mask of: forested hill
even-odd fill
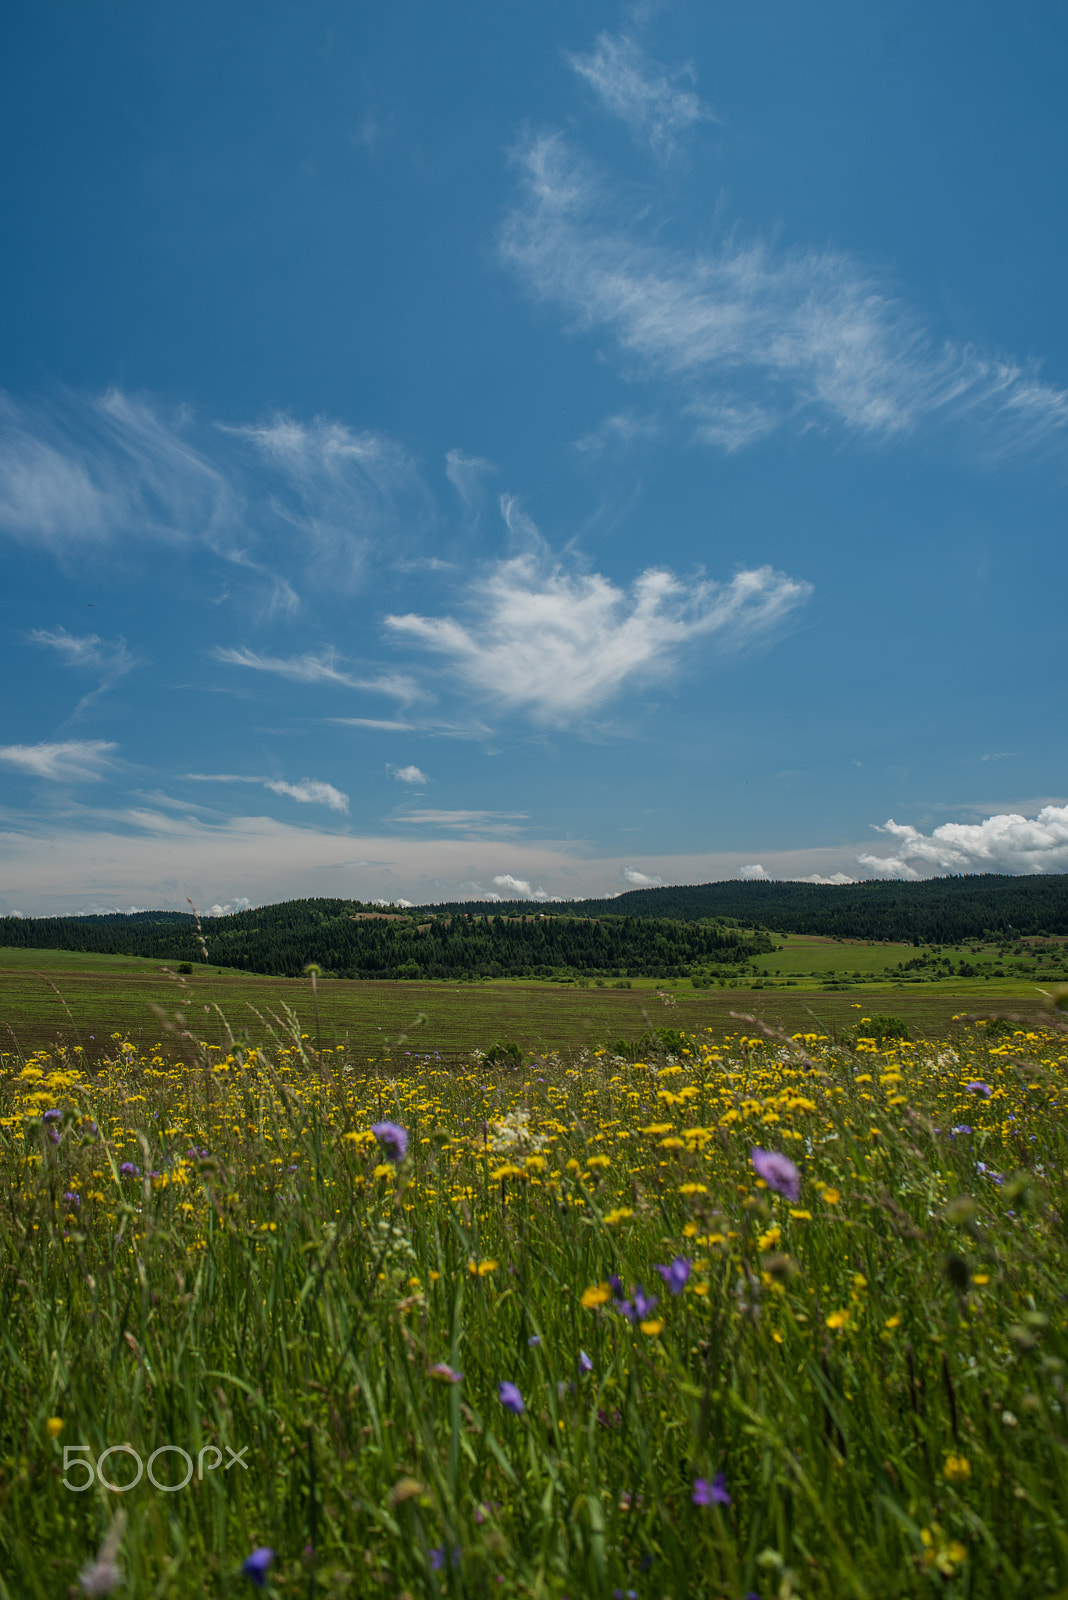
[[[203,963],[206,957],[213,965],[272,975],[299,976],[310,962],[335,976],[354,978],[449,978],[580,974],[618,979],[639,976],[667,978],[739,967],[774,948],[768,936],[708,922],[615,916],[605,919],[547,917],[542,911],[479,905],[477,915],[421,912],[385,913],[352,901],[318,899],[289,902],[202,921],[200,935],[190,914],[165,913],[38,919],[0,919],[0,945],[129,954],[173,962]]]
[[[836,937],[946,944],[991,935],[1068,935],[1068,874],[1019,876],[979,874],[907,882],[878,880],[840,886],[784,881],[727,881],[700,885],[633,890],[608,900],[588,900],[543,908],[557,913],[599,916],[610,914],[692,920],[722,918],[783,933],[791,932]]]
[[[773,948],[766,930],[848,938],[948,944],[991,936],[1068,935],[1068,874],[1019,877],[984,875],[933,879],[910,883],[875,881],[842,886],[766,881],[737,881],[630,891],[615,898],[551,904],[478,902],[391,911],[339,898],[298,900],[202,921],[202,932],[211,964],[261,973],[296,977],[310,963],[346,977],[548,976],[567,972],[608,977],[672,977],[738,965]],[[193,916],[176,911],[61,918],[0,918],[0,946],[127,954],[167,961],[205,961]]]

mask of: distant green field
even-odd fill
[[[790,937],[782,951],[766,958],[769,975],[779,969],[781,987],[694,989],[688,980],[634,980],[630,989],[516,980],[450,983],[411,981],[319,981],[319,1026],[324,1045],[348,1041],[369,1058],[389,1045],[398,1054],[439,1050],[452,1055],[511,1039],[526,1050],[571,1049],[641,1036],[651,1025],[724,1035],[743,1027],[731,1012],[757,1015],[789,1032],[854,1030],[861,1015],[885,1011],[903,1017],[915,1033],[945,1033],[954,1015],[1029,1012],[1038,998],[1035,979],[940,978],[912,984],[873,981],[875,974],[916,953],[911,946],[843,944]],[[261,1035],[260,1015],[269,1020],[291,1007],[312,1039],[317,1027],[309,982],[199,968],[187,979],[169,973],[156,962],[130,957],[0,949],[0,1049],[27,1051],[59,1040],[81,1044],[92,1057],[106,1052],[116,1032],[140,1044],[171,1040],[155,1007],[169,1018],[180,1015],[193,1035],[220,1043],[225,1036],[224,1017],[236,1035],[247,1029]],[[828,989],[866,965],[871,976],[866,983]]]

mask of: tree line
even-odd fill
[[[880,941],[951,944],[971,940],[1068,935],[1068,874],[1026,875],[975,874],[934,878],[913,882],[875,880],[846,885],[821,885],[790,881],[752,880],[633,890],[608,899],[591,899],[541,906],[542,912],[557,916],[629,915],[690,921],[712,918],[777,932]],[[470,911],[479,903],[458,903],[448,909]]]
[[[199,932],[191,914],[147,913],[72,918],[0,919],[0,944],[142,956],[165,961],[203,963],[206,955],[212,965],[277,976],[299,976],[310,963],[341,978],[430,978],[591,976],[671,978],[741,966],[775,948],[767,934],[711,922],[686,922],[663,918],[616,917],[601,919],[493,913],[380,916],[357,902],[318,899],[289,902],[202,921]]]

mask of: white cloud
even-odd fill
[[[411,824],[425,824],[436,827],[476,828],[480,830],[491,828],[496,831],[516,831],[511,824],[527,819],[528,814],[524,812],[511,812],[471,809],[459,809],[451,810],[426,808],[411,813],[399,814],[390,820]]]
[[[816,873],[811,874],[797,880],[803,882],[822,885],[839,886],[853,883],[857,880],[845,872],[839,871],[829,875],[823,875]]]
[[[623,120],[635,141],[647,144],[662,159],[670,156],[677,146],[680,137],[701,121],[719,120],[691,88],[682,87],[680,80],[694,81],[695,75],[691,65],[672,71],[652,60],[632,38],[601,32],[592,53],[567,55],[568,64],[591,85],[607,111]]]
[[[420,537],[437,523],[434,504],[415,462],[395,440],[319,418],[305,424],[283,415],[261,425],[204,426],[185,409],[165,409],[113,390],[97,398],[64,393],[37,407],[0,395],[0,534],[57,552],[125,540],[161,540],[176,546],[205,548],[266,586],[268,611],[294,612],[302,604],[293,583],[272,565],[273,559],[330,590],[349,590],[361,579],[371,556],[383,551],[394,561],[416,552]]]
[[[301,803],[322,804],[335,811],[347,812],[349,808],[349,796],[330,784],[312,779],[304,778],[294,785],[281,780],[269,779],[264,781],[264,786],[274,793],[287,796]]]
[[[410,455],[395,441],[374,431],[354,432],[345,425],[320,416],[307,424],[281,413],[266,424],[225,428],[226,433],[244,440],[283,478],[288,494],[274,497],[273,510],[303,539],[306,562],[319,583],[350,589],[362,580],[370,556],[379,542],[404,528],[407,536],[435,525],[434,504]]]
[[[267,816],[237,816],[221,821],[188,815],[175,817],[147,807],[128,811],[80,810],[77,820],[38,813],[20,819],[17,829],[0,821],[0,891],[28,915],[69,914],[89,903],[112,906],[131,905],[186,910],[186,894],[200,906],[232,903],[236,883],[255,906],[307,896],[318,881],[327,893],[361,900],[406,898],[419,905],[435,901],[483,897],[500,871],[503,850],[499,834],[462,825],[428,834],[356,836],[331,815],[330,826],[298,825]],[[552,889],[566,883],[566,898],[607,897],[617,894],[628,858],[587,854],[576,841],[508,841],[509,876],[552,898]],[[854,841],[787,852],[760,852],[769,877],[782,880],[831,875],[855,861],[864,844]],[[643,857],[646,872],[672,884],[699,884],[735,878],[744,859],[729,851]],[[493,887],[496,898],[509,897]]]
[[[663,569],[647,569],[625,593],[600,574],[570,574],[534,555],[522,555],[492,565],[474,584],[471,596],[472,626],[451,619],[410,615],[386,617],[387,627],[446,658],[454,671],[471,687],[541,721],[562,723],[590,714],[637,678],[644,685],[673,671],[684,651],[714,634],[726,646],[740,646],[767,634],[812,591],[807,583],[766,568],[740,572],[723,585],[698,577],[684,581]]]
[[[114,390],[89,401],[63,395],[49,408],[34,408],[0,395],[0,529],[13,537],[60,550],[77,543],[102,543],[129,533],[180,542],[192,537],[211,539],[241,519],[241,499],[224,476],[187,440],[187,417],[181,412],[168,422],[146,404]]]
[[[349,796],[331,784],[306,778],[294,784],[258,775],[185,773],[186,781],[226,783],[243,783],[259,785],[277,794],[288,796],[302,803],[323,804],[336,811],[345,812],[349,807]]]
[[[78,715],[138,665],[138,659],[128,648],[124,639],[103,640],[97,635],[73,635],[61,626],[54,629],[33,629],[29,635],[30,641],[37,645],[55,650],[68,666],[77,669],[94,671],[100,674],[98,686],[79,701],[73,715]]]
[[[415,903],[403,898],[388,899],[382,898],[375,898],[368,903],[384,908],[394,907],[400,909],[408,909]]]
[[[478,457],[468,456],[458,449],[450,449],[446,455],[446,476],[460,498],[465,511],[473,517],[483,497],[483,478],[496,470],[491,463]]]
[[[608,416],[594,429],[574,441],[574,448],[584,454],[597,456],[609,449],[625,447],[642,438],[655,436],[659,430],[653,421],[636,417],[629,411]]]
[[[492,877],[492,882],[498,889],[515,898],[543,903],[559,901],[561,897],[550,895],[540,885],[535,889],[529,881],[518,878],[511,874],[499,874]],[[487,893],[483,898],[500,901],[503,895]]]
[[[35,777],[59,781],[98,780],[102,774],[101,769],[109,765],[112,752],[118,748],[113,742],[97,741],[71,741],[0,747],[0,760]]]
[[[890,284],[843,251],[781,248],[728,233],[717,246],[691,250],[647,240],[627,222],[619,223],[611,197],[593,172],[572,154],[559,134],[534,138],[521,153],[524,192],[502,229],[501,255],[535,297],[558,304],[580,329],[612,333],[628,368],[667,380],[683,411],[697,416],[697,435],[731,451],[786,421],[836,423],[860,434],[885,439],[943,420],[966,421],[994,454],[1047,443],[1068,426],[1068,394],[1040,380],[1036,363],[984,355],[973,348],[938,342]]]
[[[95,635],[73,635],[61,626],[54,629],[33,629],[28,636],[33,643],[54,649],[68,666],[121,675],[131,670],[135,661],[122,638],[108,642]]]
[[[992,815],[975,824],[949,823],[938,826],[928,836],[910,825],[897,824],[891,819],[876,831],[890,835],[896,842],[896,853],[882,857],[867,852],[856,857],[860,865],[877,873],[908,880],[940,873],[990,873],[1029,874],[1068,871],[1068,805],[1046,805],[1032,819],[1013,812]]]
[[[199,914],[204,918],[212,918],[225,916],[251,909],[252,901],[248,898],[241,895],[223,904],[214,903],[205,911]]]
[[[737,870],[739,878],[749,881],[767,880],[769,875],[762,864],[754,863],[739,866]]]
[[[501,874],[493,877],[492,882],[499,889],[503,889],[518,897],[529,899],[532,894],[532,886],[530,882],[517,878],[510,874]]]
[[[410,765],[402,767],[389,766],[386,768],[388,773],[397,780],[407,785],[424,786],[429,782],[427,775],[423,773],[417,765]]]
[[[620,879],[632,887],[663,887],[663,880],[657,876],[648,875],[629,866],[621,868]]]
[[[264,655],[244,647],[219,647],[211,652],[220,662],[274,674],[297,683],[331,683],[356,690],[375,692],[394,698],[403,706],[430,698],[410,676],[397,673],[381,673],[372,677],[358,677],[344,667],[337,652],[332,648],[318,655],[311,653],[290,657],[279,657]]]
[[[399,732],[414,732],[419,731],[414,724],[392,720],[349,717],[334,717],[325,719],[332,724],[365,728],[376,731]]]

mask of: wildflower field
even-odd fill
[[[373,1065],[279,1025],[223,1047],[169,1034],[148,1051],[118,1036],[91,1067],[76,1047],[0,1058],[0,1595],[6,1600],[117,1593],[131,1598],[346,1595],[743,1600],[747,1597],[1044,1596],[1068,1594],[1066,1032],[1054,1013],[1031,1029],[956,1023],[951,1039],[914,1042],[785,1034],[755,1023],[718,1042],[709,1033],[637,1061],[606,1051],[527,1057],[518,1069],[411,1058]]]

